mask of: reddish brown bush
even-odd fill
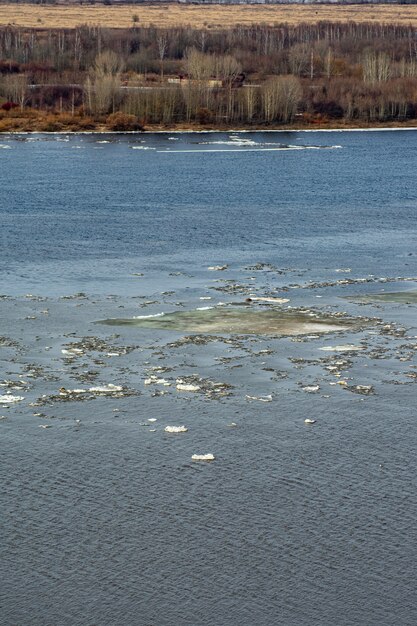
[[[111,130],[116,131],[134,131],[143,130],[136,116],[124,113],[119,111],[112,114],[107,117],[106,122],[107,127]]]

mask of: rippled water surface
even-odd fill
[[[416,622],[416,476],[417,290],[416,159],[417,131],[387,132],[292,132],[75,135],[4,135],[0,137],[1,241],[0,415],[2,543],[1,623],[7,626],[337,626],[413,626]],[[193,454],[214,454],[212,462],[191,460]],[[164,427],[184,425],[188,432],[168,433]]]

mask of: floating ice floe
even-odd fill
[[[313,393],[319,391],[320,387],[319,385],[310,385],[312,386],[308,386],[302,387],[302,390],[308,393]]]
[[[290,299],[288,298],[265,297],[263,297],[252,296],[252,295],[246,300],[249,301],[263,302],[280,303],[286,303],[290,301]]]
[[[64,387],[60,387],[59,394],[63,396],[83,394],[89,394],[87,393],[98,394],[111,394],[123,391],[123,387],[118,385],[108,384],[109,385],[98,386],[87,389],[67,389]]]
[[[363,395],[370,395],[374,394],[374,387],[371,385],[352,385],[350,386],[346,386],[345,388],[351,392]]]
[[[59,394],[61,395],[78,394],[82,394],[87,393],[87,390],[83,389],[67,389],[63,387],[61,389],[60,387]]]
[[[62,349],[61,352],[62,354],[67,355],[81,355],[85,352],[81,349],[77,348],[71,348],[69,349]]]
[[[364,346],[360,346],[351,344],[344,344],[342,345],[330,346],[326,346],[319,348],[319,350],[323,351],[344,352],[365,350]]]
[[[165,386],[171,386],[170,382],[163,378],[159,378],[155,375],[151,375],[150,377],[144,380],[144,384],[146,385],[159,384]]]
[[[215,458],[213,454],[209,453],[207,454],[193,454],[191,458],[192,458],[193,461],[213,461]]]
[[[176,388],[178,391],[195,392],[200,391],[201,387],[197,385],[184,383],[180,381],[177,380]]]
[[[16,403],[25,399],[21,396],[15,396],[10,394],[6,394],[1,396],[0,397],[0,403],[3,404],[9,404]]]
[[[183,425],[179,426],[166,426],[164,430],[169,433],[183,433],[188,431],[188,428]]]
[[[225,265],[209,266],[207,269],[211,271],[223,271],[229,268],[227,264]]]
[[[247,400],[254,400],[264,402],[271,402],[272,400],[272,396],[270,393],[269,395],[263,396],[255,396],[247,395],[245,396]]]
[[[121,392],[123,389],[123,387],[119,385],[115,385],[110,383],[110,384],[102,386],[92,387],[88,390],[92,393],[106,393]]]
[[[304,421],[304,423],[308,424],[312,424],[316,423],[316,420],[310,418],[306,418]]]

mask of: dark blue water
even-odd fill
[[[237,145],[224,134],[196,134],[176,135],[177,141],[168,140],[169,135],[105,136],[111,143],[99,144],[95,135],[71,137],[67,142],[45,137],[29,142],[2,139],[2,143],[11,147],[0,151],[2,226],[0,259],[7,282],[2,289],[21,292],[36,284],[43,292],[80,287],[97,291],[117,291],[126,275],[140,266],[157,271],[171,265],[177,270],[196,270],[218,260],[240,263],[252,259],[269,261],[283,267],[306,267],[319,271],[338,263],[348,264],[353,270],[368,273],[402,273],[411,265],[416,269],[416,258],[408,258],[416,249],[415,210],[417,193],[415,166],[416,132],[301,133],[261,133],[241,135],[256,146]],[[341,146],[333,149],[272,150],[286,145],[300,147]]]
[[[339,279],[416,277],[417,271],[417,131],[380,132],[151,134],[147,135],[3,136],[0,141],[1,274],[0,303],[0,394],[22,395],[23,401],[0,406],[1,555],[0,624],[12,626],[415,626],[417,613],[415,588],[417,554],[416,455],[416,306],[396,303],[357,304],[343,297],[415,287],[415,282],[338,284]],[[359,333],[304,339],[249,336],[203,343],[173,345],[183,334],[141,328],[99,326],[97,320],[196,308],[209,302],[243,300],[252,288],[259,297],[274,290],[293,304],[375,318]],[[231,384],[230,395],[218,398],[175,391],[175,377],[195,375]],[[60,402],[59,390],[109,384],[125,385],[138,395]],[[107,342],[104,347],[90,344],[70,359],[61,352],[87,336]],[[319,347],[351,343],[364,349],[357,352],[321,352]],[[186,424],[190,432],[173,437],[163,432],[165,425]],[[191,454],[212,452],[216,458],[212,464],[192,463]],[[373,385],[375,392],[368,396],[350,392],[344,385]],[[143,383],[154,372],[170,381],[171,388]],[[220,291],[228,282],[247,285],[239,292]],[[346,358],[337,376],[325,367]],[[247,269],[255,263],[271,263],[275,268]],[[319,393],[305,393],[304,385],[320,385]],[[271,402],[248,400],[247,396],[272,396]],[[225,272],[206,269],[216,264],[229,264]],[[130,350],[115,357],[114,349],[127,346]],[[86,298],[60,298],[81,291]],[[306,290],[310,280],[326,285]],[[305,418],[317,419],[313,426],[304,425]],[[293,283],[298,288],[279,293]]]

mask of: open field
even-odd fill
[[[316,23],[320,21],[345,22],[351,21],[364,22],[394,23],[417,26],[417,5],[361,5],[338,6],[322,5],[214,6],[183,6],[175,4],[161,5],[82,6],[78,5],[62,6],[45,6],[29,4],[0,4],[0,25],[12,24],[17,26],[47,28],[73,28],[81,24],[99,25],[104,27],[125,28],[133,25],[133,16],[137,15],[139,19],[138,24],[145,26],[152,24],[158,27],[169,27],[181,25],[210,28],[229,27],[239,24],[263,23],[268,24],[286,23],[295,25],[301,23]]]

